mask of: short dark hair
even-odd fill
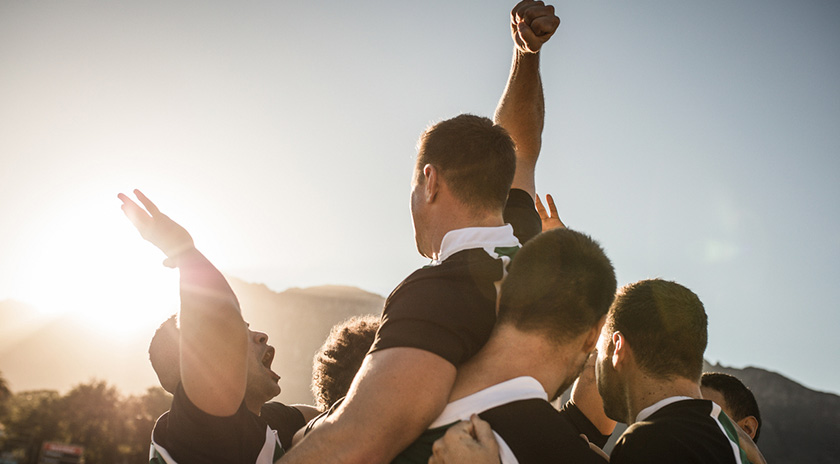
[[[676,376],[699,381],[703,367],[703,356],[707,343],[707,317],[702,303],[697,295],[687,288],[675,282],[658,279],[649,279],[627,285],[618,292],[607,319],[606,325],[610,334],[621,332],[626,338],[640,367],[653,376],[669,379]]]
[[[599,321],[608,311],[615,295],[617,283],[613,266],[600,245],[587,235],[568,229],[554,229],[540,234],[528,242],[514,257],[509,270],[509,274],[502,285],[498,320],[500,324],[511,324],[519,330],[543,332],[558,343],[564,343],[583,333]]]
[[[701,386],[715,390],[720,392],[727,404],[728,408],[733,415],[732,419],[737,422],[749,416],[755,417],[757,425],[753,441],[757,443],[761,426],[761,416],[757,402],[751,390],[736,377],[729,374],[716,372],[707,372],[702,375],[701,380]]]
[[[441,176],[456,197],[464,203],[479,210],[503,209],[512,183],[516,167],[515,145],[506,130],[489,119],[469,114],[463,114],[435,124],[423,133],[418,143],[416,173],[422,181],[422,169],[427,163],[435,166],[439,171]]]
[[[351,384],[374,340],[376,332],[380,324],[379,318],[372,315],[356,316],[334,326],[323,345],[314,357],[313,370],[312,390],[317,408],[322,411],[329,409],[336,401],[346,396]]]
[[[176,388],[180,380],[180,334],[177,322],[177,314],[174,314],[165,321],[158,328],[153,336],[149,346],[149,359],[162,387],[170,393],[174,394]]]

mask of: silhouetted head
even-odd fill
[[[174,314],[162,323],[156,331],[150,343],[149,350],[149,359],[162,387],[173,395],[180,380],[180,335],[177,323],[177,315]]]
[[[353,317],[333,327],[328,337],[314,358],[312,388],[316,407],[320,410],[324,411],[328,409],[338,400],[346,395],[352,382],[373,342],[380,323],[379,317],[371,315]]]
[[[725,373],[704,373],[701,378],[701,391],[704,398],[711,400],[720,405],[726,414],[734,421],[757,443],[761,427],[761,417],[757,402],[751,390],[736,377]]]
[[[505,130],[487,118],[467,114],[463,114],[438,123],[425,130],[418,143],[418,154],[412,182],[411,208],[418,250],[426,256],[431,256],[426,229],[433,225],[435,218],[429,216],[426,210],[429,199],[424,193],[424,187],[432,176],[437,176],[435,180],[444,183],[463,209],[477,217],[492,212],[502,213],[513,180],[516,164],[514,143]]]

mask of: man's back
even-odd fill
[[[617,442],[611,454],[611,463],[695,463],[699,464],[720,463],[742,463],[749,462],[730,436],[735,437],[735,432],[731,423],[721,412],[719,407],[707,400],[687,399],[667,404],[654,412],[631,425]]]

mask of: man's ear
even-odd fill
[[[758,421],[754,416],[750,415],[745,417],[739,421],[737,421],[737,425],[741,427],[750,438],[754,439],[756,432],[758,428]]]
[[[614,368],[618,369],[620,365],[624,365],[627,361],[630,355],[630,349],[625,338],[621,332],[616,331],[612,335],[611,341],[614,346],[614,349],[611,358],[611,362]]]
[[[440,180],[437,168],[431,164],[426,164],[423,169],[423,174],[425,182],[424,185],[424,196],[427,203],[433,203],[437,197],[440,187]]]

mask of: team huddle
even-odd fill
[[[707,342],[707,317],[699,297],[683,285],[663,279],[644,280],[618,288],[614,268],[601,246],[589,236],[565,227],[550,195],[544,205],[536,193],[535,170],[541,146],[545,106],[539,68],[540,51],[561,24],[552,7],[539,1],[523,0],[510,12],[514,50],[510,74],[493,119],[465,114],[432,125],[421,134],[412,182],[410,207],[418,252],[432,262],[405,278],[387,298],[380,318],[355,318],[335,327],[315,360],[313,387],[317,405],[286,405],[270,400],[280,393],[279,377],[271,368],[275,352],[266,335],[245,323],[236,296],[222,275],[194,245],[191,235],[136,189],[138,203],[121,193],[122,209],[141,234],[166,255],[165,265],[180,270],[180,312],[162,324],[152,339],[148,355],[162,387],[174,395],[170,410],[158,419],[151,436],[151,463],[594,463],[764,463],[756,444],[762,422],[753,396],[736,378],[722,374],[703,374],[703,356]],[[603,450],[618,421],[629,425],[607,456]],[[571,399],[559,408],[551,404],[571,386]]]

